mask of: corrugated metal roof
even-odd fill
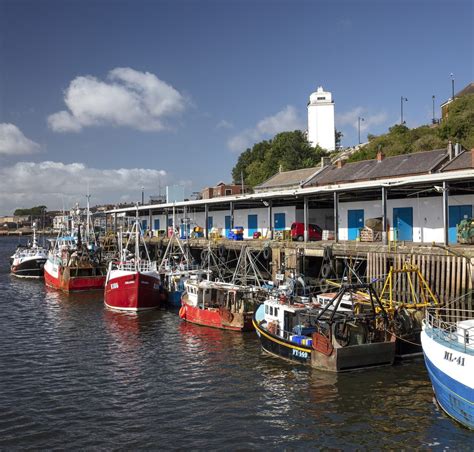
[[[386,157],[380,161],[376,159],[351,163],[347,163],[339,169],[336,164],[326,168],[305,183],[305,187],[316,185],[323,185],[357,181],[420,174],[429,173],[436,169],[448,157],[445,149],[408,154],[406,154],[390,157]]]
[[[464,151],[462,152],[450,162],[442,168],[442,172],[457,170],[467,169],[474,168],[474,150],[469,151]]]
[[[320,166],[315,167],[305,168],[296,170],[281,172],[276,174],[261,184],[255,187],[255,190],[262,189],[267,189],[272,188],[294,186],[299,186],[301,182],[305,181],[308,178],[317,172],[320,168]]]

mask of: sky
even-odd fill
[[[92,204],[140,201],[144,189],[145,198],[165,192],[165,185],[184,185],[186,196],[222,181],[231,182],[231,171],[240,153],[253,144],[285,130],[307,129],[307,101],[319,85],[332,92],[335,103],[336,129],[343,133],[342,146],[358,144],[358,117],[362,117],[360,138],[383,133],[400,120],[401,96],[409,100],[404,101],[404,119],[410,128],[432,122],[432,96],[435,95],[435,116],[439,117],[439,105],[450,97],[453,77],[456,92],[474,80],[473,2],[469,0],[155,0],[0,0],[0,215],[10,215],[14,209],[43,204],[52,209],[70,208],[77,201],[83,206],[89,191]]]

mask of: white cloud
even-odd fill
[[[233,124],[225,120],[221,120],[216,126],[217,129],[231,129],[235,126]]]
[[[146,200],[149,195],[156,195],[159,187],[170,183],[170,176],[163,170],[137,168],[131,169],[103,169],[91,168],[81,163],[64,164],[60,162],[44,161],[39,163],[27,162],[19,162],[12,166],[0,168],[0,198],[1,214],[10,214],[17,208],[44,204],[50,209],[58,209],[63,207],[63,201],[66,208],[71,208],[76,201],[83,205],[88,188],[92,196],[91,200],[93,204],[110,203],[116,203],[122,201],[141,201],[141,187],[145,188]]]
[[[254,128],[247,129],[229,139],[228,144],[229,149],[235,152],[239,152],[243,151],[248,147],[257,142],[265,138],[271,138],[276,134],[285,131],[302,130],[305,126],[304,122],[299,117],[297,111],[293,106],[288,105],[282,110],[273,115],[260,120]]]
[[[0,154],[8,155],[27,154],[31,154],[38,151],[40,147],[39,145],[25,136],[18,127],[10,123],[0,123]]]
[[[358,119],[359,117],[363,118],[360,123],[360,128],[361,132],[368,130],[372,127],[382,124],[386,122],[388,118],[387,112],[381,112],[374,114],[367,114],[367,109],[359,106],[348,112],[336,115],[336,122],[338,127],[348,125],[352,126],[356,130],[358,130]]]
[[[184,111],[187,104],[185,97],[174,88],[151,73],[147,72],[140,72],[130,68],[115,68],[109,72],[106,82],[91,76],[80,76],[71,81],[64,94],[64,101],[68,109],[53,114],[48,117],[48,123],[51,129],[57,132],[78,132],[85,127],[105,125],[124,126],[144,131],[159,131],[169,127],[166,120]]]

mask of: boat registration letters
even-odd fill
[[[296,357],[301,358],[307,359],[308,357],[308,352],[302,351],[301,350],[293,349],[292,351],[292,355]]]
[[[463,366],[464,366],[465,360],[465,358],[461,356],[456,357],[452,352],[445,351],[444,354],[444,360],[446,360],[452,363],[452,362],[456,362],[458,365]]]

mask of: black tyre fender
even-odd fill
[[[227,251],[224,245],[222,243],[218,248],[218,256],[222,258],[226,256]]]
[[[270,259],[271,255],[271,251],[270,247],[265,247],[264,249],[263,247],[262,254],[263,258],[268,261]]]

